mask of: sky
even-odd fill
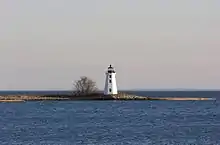
[[[65,90],[72,89],[72,85],[73,81],[78,79],[82,76],[88,76],[96,82],[99,89],[104,89],[105,72],[109,64],[112,64],[116,70],[117,84],[119,89],[174,89],[178,88],[197,89],[220,89],[220,0],[181,0],[183,1],[172,0],[67,0],[0,0],[0,90],[56,90],[61,89]]]

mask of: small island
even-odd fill
[[[216,100],[213,98],[202,98],[194,97],[196,98],[180,97],[172,97],[168,98],[162,97],[139,96],[138,96],[134,94],[129,94],[125,92],[118,92],[116,81],[116,72],[114,68],[110,65],[107,70],[106,73],[105,83],[104,90],[103,92],[98,90],[96,86],[96,82],[89,78],[85,76],[83,76],[78,80],[75,81],[73,85],[74,89],[71,94],[61,94],[41,95],[10,95],[0,96],[0,102],[14,102],[35,101],[53,101],[51,100],[60,101],[64,101],[85,100],[179,100],[177,101],[184,100]]]
[[[38,95],[40,96],[34,95],[10,95],[0,96],[0,102],[15,102],[34,101],[66,101],[93,100],[144,100],[171,100],[176,101],[199,100],[216,100],[213,98],[200,98],[196,97],[192,98],[186,97],[155,97],[139,96],[131,94],[129,94],[122,92],[120,92],[116,95],[109,95],[107,96],[100,93],[85,95],[77,95],[79,96],[71,95],[48,95]]]

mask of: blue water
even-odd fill
[[[186,145],[190,144],[207,145],[215,145],[220,144],[220,100],[214,101],[58,101],[7,103],[0,103],[0,144],[3,145],[24,145],[28,144],[33,145],[51,145],[98,144],[114,145],[119,144],[123,145],[124,144],[138,145],[147,144],[168,145],[175,144]],[[176,94],[177,96],[181,96],[180,94]],[[213,95],[215,96],[219,94],[218,93]]]

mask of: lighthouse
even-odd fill
[[[118,94],[116,80],[116,74],[115,69],[111,66],[113,65],[110,65],[107,70],[105,74],[106,74],[105,85],[104,91],[104,95],[113,95]]]

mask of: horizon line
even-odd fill
[[[220,91],[220,89],[191,89],[187,88],[185,90],[184,88],[180,89],[176,88],[172,88],[174,89],[120,89],[117,91]],[[11,90],[13,89],[5,90],[6,89],[2,90],[0,88],[0,92],[7,91],[73,91],[75,90],[67,89],[25,89],[27,90],[23,89],[15,89]],[[103,90],[97,90],[100,91],[105,91]]]

